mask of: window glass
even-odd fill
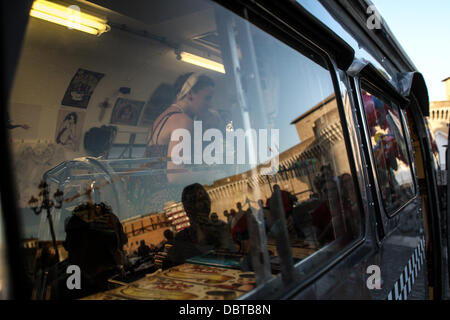
[[[433,133],[428,117],[424,119],[425,121],[425,127],[427,132],[431,150],[432,160],[432,167],[435,172],[438,186],[438,192],[440,200],[439,202],[442,209],[445,213],[446,204],[447,200],[446,190],[445,186],[447,185],[446,177],[445,164],[445,152],[441,152],[443,156],[442,158],[441,156],[439,148],[442,145],[448,144],[446,139],[443,136],[441,132]]]
[[[148,2],[142,7],[127,4],[126,14],[120,7],[87,7],[89,3],[79,3],[81,9],[107,18],[111,29],[97,37],[32,17],[29,23],[10,101],[10,131],[21,210],[26,238],[35,240],[34,266],[30,268],[35,284],[32,296],[37,299],[77,298],[108,299],[230,299],[242,297],[273,278],[292,277],[292,283],[303,280],[331,261],[361,234],[361,219],[337,102],[327,60],[305,45],[294,50],[241,18],[208,1],[170,1],[162,3]],[[78,265],[81,271],[81,290],[67,290],[68,265]],[[162,268],[156,276],[143,276]]]
[[[375,162],[379,186],[385,208],[388,213],[393,213],[414,196],[414,186],[409,157],[408,156],[407,147],[402,127],[399,109],[395,104],[378,94],[376,95],[367,90],[362,90],[363,97],[367,122],[369,130]]]

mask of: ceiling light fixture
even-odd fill
[[[202,67],[211,70],[221,73],[225,74],[225,70],[224,65],[215,61],[208,59],[189,53],[182,51],[176,56],[182,61]]]
[[[73,29],[95,35],[99,35],[110,30],[110,27],[105,19],[89,14],[80,11],[79,7],[75,5],[69,6],[65,6],[48,1],[42,0],[35,0],[30,12],[30,16],[41,19]]]

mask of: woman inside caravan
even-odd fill
[[[345,172],[351,173],[344,130],[341,125],[340,96],[336,96],[329,61],[313,48],[292,48],[213,2],[203,1],[197,9],[190,1],[168,0],[168,2],[139,2],[129,7],[149,18],[144,21],[109,8],[102,10],[111,22],[111,31],[97,39],[35,18],[31,18],[11,100],[11,117],[17,122],[30,124],[32,130],[9,130],[14,139],[15,173],[21,208],[28,242],[49,243],[52,239],[50,226],[54,226],[56,246],[61,249],[60,259],[80,264],[76,255],[89,254],[85,268],[93,268],[91,279],[93,290],[76,293],[77,297],[108,289],[115,274],[117,263],[113,260],[97,273],[92,265],[110,251],[96,251],[101,241],[89,242],[90,232],[82,242],[73,241],[72,235],[90,228],[75,216],[71,221],[80,223],[64,225],[65,218],[78,214],[73,208],[89,200],[106,203],[117,216],[129,241],[122,249],[131,257],[142,239],[149,245],[160,243],[166,228],[174,231],[173,255],[165,252],[179,271],[167,270],[167,274],[182,276],[183,286],[189,289],[193,280],[203,281],[187,293],[159,286],[161,277],[155,275],[141,278],[152,289],[145,292],[145,299],[189,297],[211,299],[205,293],[211,277],[221,285],[236,286],[235,297],[241,297],[245,291],[238,284],[250,274],[242,269],[241,262],[251,261],[257,271],[262,251],[266,279],[276,278],[286,260],[290,267],[292,261],[279,256],[279,248],[291,249],[292,260],[300,264],[303,279],[327,264],[350,241],[337,241],[334,233],[339,216],[333,217],[328,209],[343,198],[331,182],[323,198],[331,233],[325,254],[313,255],[323,247],[316,243],[311,225],[311,213],[322,201],[308,201],[313,179],[321,164],[330,163],[334,171],[331,180]],[[245,210],[251,214],[270,211],[262,205],[272,196],[274,184],[297,197],[302,206],[289,205],[289,211],[297,211],[305,236],[263,239],[263,216],[249,234],[249,253],[235,253],[233,243],[223,241],[221,236],[230,233],[230,225],[218,228],[208,220],[209,212],[217,212],[219,220],[226,220],[225,212],[235,212],[237,202],[251,206],[255,210]],[[77,152],[61,145],[65,152],[55,152],[54,159],[36,165],[27,148],[40,151],[39,141],[47,140],[54,144],[68,112],[77,113],[77,133],[83,134],[103,125],[115,125],[118,129],[110,150],[104,157],[94,159],[81,144]],[[95,80],[102,76],[84,108],[61,104],[66,88],[72,88],[72,77],[82,66]],[[51,222],[45,214],[36,217],[28,199],[38,197],[40,189],[35,187],[47,172],[50,201],[58,189],[64,193],[62,207],[51,209]],[[180,49],[219,64],[224,68],[218,71],[181,60],[171,46],[172,42],[180,45]],[[189,143],[196,142],[188,162],[176,164],[175,155],[186,155],[177,136],[180,131],[191,134]],[[123,106],[124,101],[138,111],[122,123],[115,123],[115,115]],[[127,288],[126,299],[143,299],[134,285],[120,284]],[[193,38],[198,35],[209,35],[210,45]],[[288,234],[291,230],[288,218],[283,230],[276,235]],[[22,142],[26,134],[35,136],[29,146]],[[197,197],[208,198],[208,208],[203,208]],[[194,163],[196,151],[202,151],[201,164]],[[195,182],[199,184],[183,195],[183,189]],[[199,264],[208,258],[214,265]],[[67,250],[61,244],[68,235]],[[198,130],[196,121],[202,121],[202,130]],[[146,36],[138,30],[144,30],[155,37]],[[348,193],[356,193],[351,184]],[[41,195],[36,205],[41,207]],[[230,59],[230,53],[239,59]],[[120,88],[130,88],[126,93]]]
[[[213,94],[215,85],[213,80],[205,75],[194,73],[187,73],[179,77],[175,82],[176,97],[175,102],[164,111],[155,121],[149,135],[147,148],[145,154],[148,157],[164,157],[170,155],[173,148],[179,141],[171,141],[172,132],[177,129],[185,129],[192,131],[194,117],[209,109]],[[170,183],[180,179],[180,175],[168,173],[166,178]],[[167,169],[181,169],[170,160],[167,163]]]
[[[163,207],[164,203],[170,200],[178,201],[180,199],[182,187],[192,180],[194,173],[188,172],[188,168],[183,164],[176,165],[171,158],[172,150],[180,141],[171,141],[173,131],[179,129],[185,129],[192,133],[194,119],[209,110],[214,91],[214,81],[209,77],[205,75],[196,73],[187,73],[178,77],[173,86],[175,94],[174,102],[156,118],[149,133],[147,140],[147,145],[144,156],[147,158],[156,159],[145,166],[149,169],[167,169],[167,171],[160,174],[147,176],[145,179],[145,188],[139,188],[140,192],[145,193],[140,199],[151,199],[151,206],[160,209]],[[200,171],[199,175],[204,176]]]

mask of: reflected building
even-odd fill
[[[446,149],[445,147],[448,143],[448,137],[450,118],[450,76],[442,81],[445,83],[446,91],[446,101],[430,101],[430,117],[429,115],[428,120],[431,130],[434,135],[439,153],[441,169],[445,170],[445,155]]]
[[[141,240],[144,240],[147,245],[157,245],[164,240],[164,231],[171,228],[171,224],[167,219],[165,213],[152,213],[147,215],[141,215],[127,219],[121,221],[125,235],[127,235],[128,241],[126,245],[124,245],[124,249],[128,254],[132,254],[138,249]]]
[[[27,238],[22,240],[22,244],[23,248],[38,248],[39,246],[39,239],[37,238]]]
[[[236,202],[246,203],[247,199],[254,201],[262,199],[265,203],[272,193],[272,188],[274,184],[280,185],[281,189],[288,191],[296,196],[299,201],[308,200],[313,193],[318,193],[313,182],[322,165],[330,165],[336,177],[341,174],[340,168],[348,168],[347,154],[342,132],[336,98],[334,94],[328,97],[291,122],[296,128],[300,143],[280,153],[278,173],[273,175],[263,175],[258,173],[263,166],[259,165],[256,169],[215,181],[212,185],[205,186],[212,200],[211,212],[217,212],[221,220],[227,220],[223,213],[225,210],[236,209]]]
[[[164,213],[166,217],[166,218],[170,223],[170,224],[175,231],[176,232],[178,232],[190,226],[190,221],[188,216],[187,216],[185,211],[181,202],[177,202],[174,201],[166,203],[166,204],[164,208]]]

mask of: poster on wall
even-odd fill
[[[78,70],[72,79],[66,91],[62,101],[62,105],[67,106],[76,107],[86,109],[92,94],[97,85],[99,81],[103,78],[104,74],[83,69],[79,68]]]
[[[65,147],[73,151],[78,151],[79,147],[82,137],[82,131],[84,123],[85,112],[66,110],[60,110],[58,116],[56,133],[55,138],[56,143]]]
[[[145,103],[144,101],[133,100],[129,99],[122,98],[118,98],[113,109],[111,117],[111,124],[118,124],[125,125],[136,126],[142,109]]]
[[[28,104],[18,103],[11,103],[8,114],[9,120],[8,127],[10,136],[14,139],[34,140],[38,138],[38,134],[40,122],[42,107],[39,105]]]

